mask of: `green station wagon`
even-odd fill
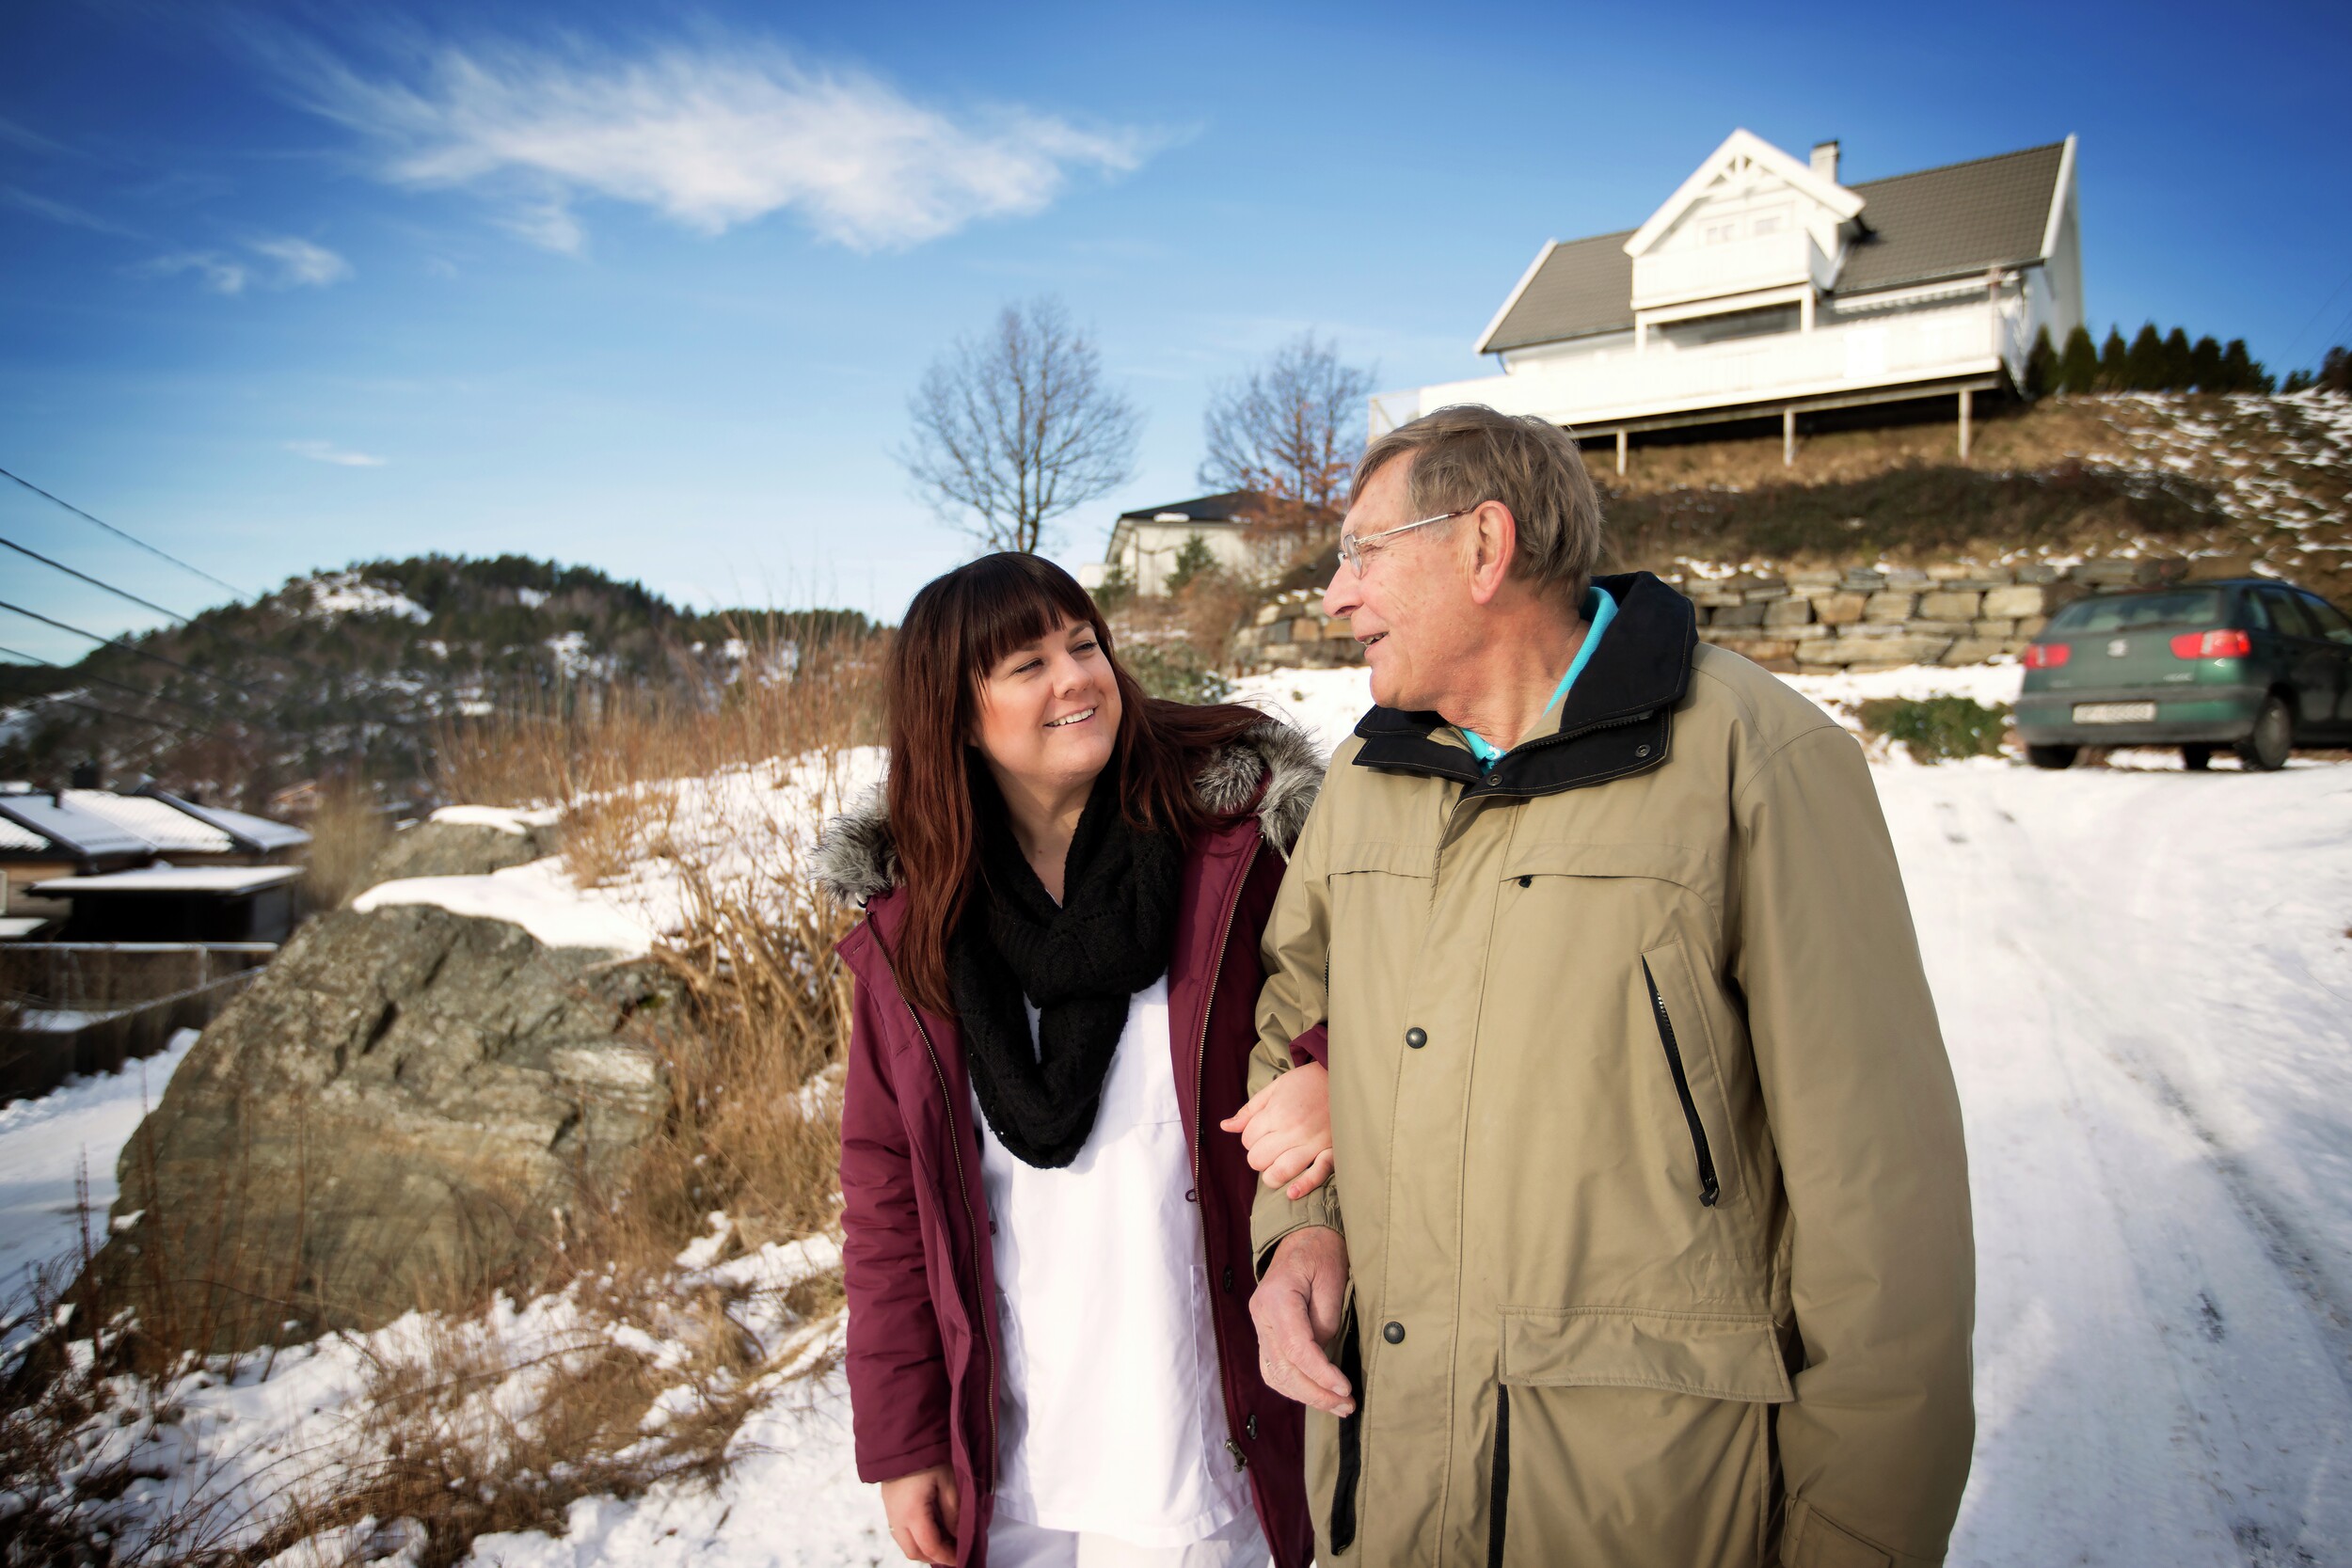
[[[2352,619],[2314,594],[2271,579],[2236,579],[2091,596],[2058,610],[2027,651],[2014,722],[2035,767],[2066,768],[2084,746],[2179,746],[2188,768],[2203,768],[2217,747],[2232,747],[2249,768],[2282,768],[2294,748],[2352,745]]]

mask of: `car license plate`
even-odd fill
[[[2151,721],[2156,718],[2156,704],[2150,702],[2084,704],[2074,705],[2073,714],[2074,722],[2086,724]]]

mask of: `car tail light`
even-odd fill
[[[2174,657],[2186,659],[2212,657],[2242,657],[2250,654],[2250,639],[2247,631],[2236,629],[2182,633],[2169,641]]]
[[[2045,669],[2060,667],[2067,663],[2071,656],[2071,645],[2066,643],[2042,643],[2035,642],[2028,645],[2023,657],[2023,664],[2029,669]]]

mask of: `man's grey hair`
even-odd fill
[[[1404,456],[1411,462],[1406,489],[1414,518],[1472,509],[1487,500],[1501,501],[1516,519],[1518,542],[1510,574],[1579,601],[1601,558],[1602,544],[1600,501],[1571,432],[1539,418],[1507,416],[1483,404],[1459,404],[1438,409],[1377,437],[1368,445],[1353,474],[1355,494],[1388,462]]]

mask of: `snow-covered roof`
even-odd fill
[[[309,845],[312,835],[303,830],[282,822],[222,807],[201,804],[149,784],[139,794],[227,835],[238,848],[252,852],[266,852]]]
[[[0,817],[0,851],[37,852],[50,847],[50,840],[10,819]]]
[[[158,866],[88,877],[55,879],[34,884],[32,891],[44,895],[72,896],[89,893],[129,893],[196,892],[238,893],[258,891],[299,878],[304,870],[295,866],[213,866],[183,867]]]
[[[68,805],[102,817],[126,832],[136,834],[159,852],[227,854],[238,848],[229,833],[176,809],[162,800],[88,789],[67,789],[63,797]]]
[[[52,923],[48,917],[7,916],[0,918],[0,941],[18,941],[32,936]]]
[[[80,858],[130,854],[150,855],[154,850],[147,839],[105,817],[48,793],[0,793],[0,814]]]

